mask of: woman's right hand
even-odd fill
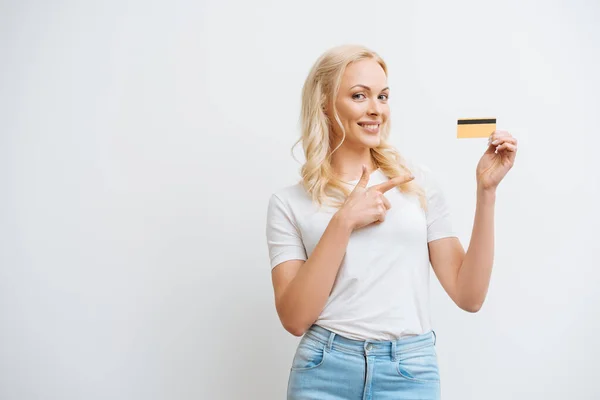
[[[349,221],[353,230],[358,229],[373,223],[380,223],[384,221],[387,212],[391,207],[389,200],[383,195],[389,190],[399,185],[413,180],[415,176],[409,175],[401,176],[391,179],[386,182],[366,188],[369,180],[369,174],[365,165],[362,165],[362,176],[354,189],[350,194],[343,205],[338,212]]]

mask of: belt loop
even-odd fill
[[[397,341],[393,340],[391,342],[391,358],[393,362],[396,362],[396,342]]]
[[[433,329],[432,331],[434,338],[434,345],[435,345],[437,341],[437,337],[435,332]]]
[[[331,351],[333,342],[335,335],[335,333],[333,332],[331,332],[329,337],[326,349],[329,353]]]

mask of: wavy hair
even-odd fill
[[[345,139],[346,135],[333,100],[333,116],[343,134],[341,143],[334,149],[331,148],[332,128],[324,109],[331,99],[336,99],[344,72],[349,64],[365,59],[375,59],[388,76],[387,65],[378,54],[363,46],[355,45],[343,45],[331,49],[320,56],[312,67],[303,86],[301,112],[301,136],[292,148],[302,141],[306,161],[301,168],[302,185],[318,205],[326,204],[335,207],[340,207],[351,192],[347,183],[336,177],[331,165],[331,156],[341,145]],[[371,148],[371,155],[374,163],[389,179],[410,173],[407,163],[397,150],[388,141],[390,130],[390,123],[389,119],[381,128],[379,147]],[[417,183],[411,181],[398,186],[399,190],[404,193],[416,195],[423,210],[427,208],[425,192]]]

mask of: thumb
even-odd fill
[[[365,188],[369,180],[369,175],[367,171],[367,168],[363,163],[362,168],[362,175],[359,181],[356,186],[358,187]]]

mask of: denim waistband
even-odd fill
[[[405,337],[392,341],[366,340],[365,341],[350,339],[339,335],[329,330],[317,325],[312,325],[310,329],[304,335],[323,344],[324,344],[327,351],[333,350],[364,355],[391,355],[394,360],[402,354],[436,344],[436,333],[432,330],[419,335]]]

